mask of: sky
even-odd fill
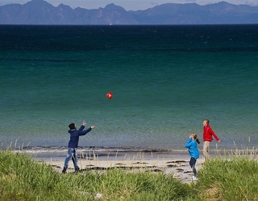
[[[54,6],[57,6],[62,3],[66,5],[68,5],[73,8],[80,7],[88,9],[96,9],[102,7],[102,8],[106,6],[108,4],[113,3],[119,6],[121,6],[126,10],[142,10],[166,3],[182,3],[180,4],[189,3],[196,3],[200,5],[203,5],[217,3],[223,1],[223,0],[44,0],[46,1]],[[238,5],[241,4],[249,5],[254,6],[258,6],[258,0],[224,0],[228,2],[229,3]],[[20,4],[24,4],[30,1],[31,0],[0,0],[0,6],[3,5],[16,3]]]

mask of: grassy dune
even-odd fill
[[[258,184],[257,186],[258,178],[258,164],[256,160],[249,159],[246,157],[235,157],[230,160],[220,159],[214,159],[207,161],[207,162],[202,170],[199,175],[199,180],[197,188],[199,192],[200,197],[204,200],[233,200],[238,201],[247,200],[254,201],[258,200]]]
[[[0,200],[9,201],[47,201],[100,200],[134,200],[145,201],[188,200],[210,200],[214,201],[218,200],[258,200],[258,191],[257,187],[258,175],[258,164],[255,160],[251,160],[246,157],[235,157],[228,160],[220,158],[212,159],[206,162],[203,169],[199,173],[199,178],[198,182],[190,184],[183,184],[171,175],[165,175],[164,173],[138,172],[133,172],[117,169],[109,170],[105,172],[90,171],[77,173],[61,174],[55,171],[51,166],[34,161],[25,154],[16,154],[10,151],[0,151]]]

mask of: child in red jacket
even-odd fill
[[[214,137],[217,141],[219,143],[220,143],[220,139],[218,137],[212,129],[209,124],[209,120],[207,119],[206,118],[203,122],[203,128],[204,126],[203,135],[203,139],[204,143],[203,148],[203,152],[205,159],[209,158],[209,149],[210,143],[213,139],[213,135]]]

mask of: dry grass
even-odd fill
[[[215,184],[216,185],[214,185],[211,187],[206,189],[203,193],[199,193],[199,195],[203,200],[208,201],[222,201],[222,197],[223,197],[221,193],[220,193],[221,191],[219,186]]]

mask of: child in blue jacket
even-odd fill
[[[191,158],[190,157],[190,161],[189,163],[191,168],[192,168],[194,175],[192,178],[194,180],[199,180],[196,178],[197,172],[195,166],[196,162],[199,157],[199,153],[197,144],[200,144],[200,142],[195,133],[192,133],[189,137],[188,141],[186,142],[185,147],[188,148],[189,153]]]

